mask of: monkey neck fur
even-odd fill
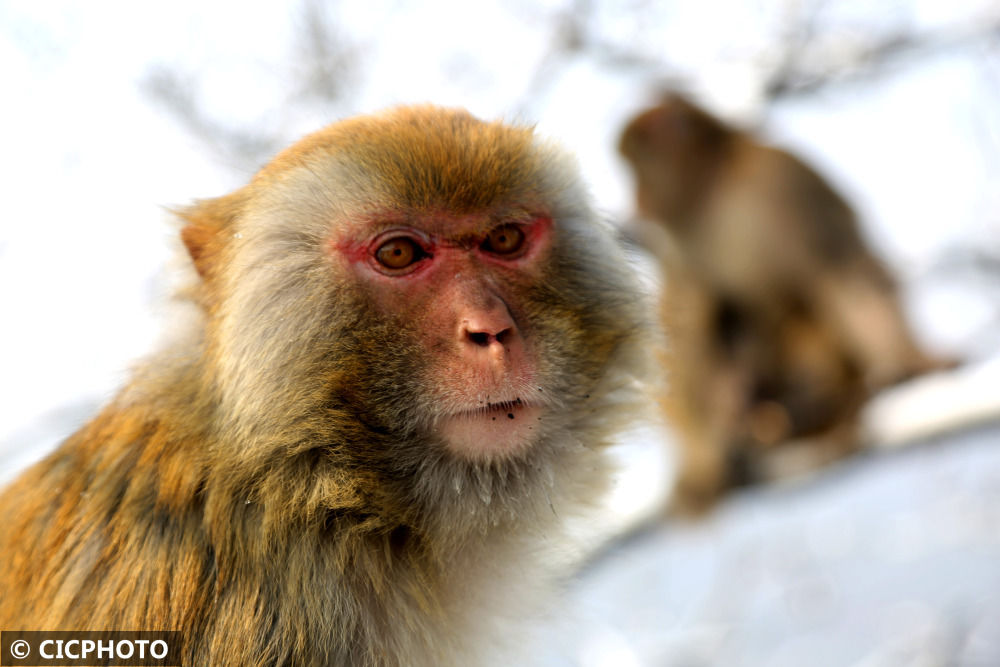
[[[266,592],[283,606],[279,614],[288,630],[309,638],[309,646],[323,646],[336,664],[440,664],[440,655],[470,656],[475,647],[463,645],[463,637],[483,638],[479,623],[512,624],[533,612],[551,581],[550,572],[569,557],[560,524],[588,507],[607,484],[607,464],[592,421],[578,425],[590,430],[587,447],[581,444],[572,424],[561,424],[526,459],[486,465],[442,457],[426,459],[415,486],[401,481],[414,476],[377,466],[363,468],[343,451],[386,446],[385,433],[326,430],[316,438],[317,424],[282,430],[284,442],[270,429],[257,436],[272,439],[266,443],[220,441],[218,405],[197,364],[147,369],[76,440],[96,444],[95,430],[118,435],[81,460],[90,460],[93,471],[117,460],[117,506],[109,509],[109,516],[130,506],[141,510],[128,520],[151,523],[198,523],[207,545],[199,554],[186,554],[180,543],[178,557],[203,561],[204,606],[248,603]],[[345,593],[365,615],[336,614],[339,627],[318,627],[298,600],[304,595],[321,606],[342,605]],[[365,652],[388,642],[400,646],[377,659]],[[178,424],[208,424],[200,433],[188,433]],[[455,643],[442,653],[441,636]],[[470,607],[488,610],[488,617],[469,612]],[[510,564],[517,566],[516,577],[502,571]],[[287,563],[276,581],[275,563]],[[189,443],[211,443],[196,452]],[[423,647],[427,656],[414,654],[414,647]],[[181,419],[195,411],[201,419]]]
[[[482,538],[494,530],[508,531],[520,524],[537,528],[562,519],[567,506],[588,506],[604,487],[603,451],[613,432],[606,411],[622,408],[605,395],[616,387],[596,387],[585,400],[591,418],[570,420],[556,417],[525,455],[504,460],[476,461],[461,459],[426,437],[389,432],[370,423],[338,396],[301,400],[299,413],[284,416],[290,423],[235,429],[230,415],[220,413],[218,396],[206,382],[200,363],[171,364],[169,368],[158,367],[139,370],[134,381],[96,421],[117,419],[119,412],[147,417],[129,447],[141,451],[142,455],[184,462],[187,487],[157,483],[157,503],[169,508],[184,500],[183,493],[205,501],[206,525],[225,524],[233,515],[251,516],[260,536],[292,530],[379,535],[409,535],[415,543],[428,534],[444,553]],[[189,451],[187,443],[211,443],[207,450]],[[197,432],[187,433],[178,425],[198,424]]]

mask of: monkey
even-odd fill
[[[664,280],[660,317],[669,339],[669,348],[662,356],[667,379],[662,407],[679,438],[681,453],[674,508],[683,513],[703,512],[733,487],[801,474],[858,450],[860,410],[876,391],[914,376],[952,366],[954,361],[929,355],[916,343],[903,314],[893,276],[864,240],[855,214],[845,199],[818,172],[790,152],[764,144],[749,132],[728,125],[673,91],[657,105],[640,113],[626,125],[617,145],[635,180],[638,236],[657,258]]]
[[[466,111],[417,105],[337,121],[287,148],[235,192],[178,209],[181,241],[194,268],[182,295],[196,312],[190,330],[137,366],[122,390],[98,415],[0,495],[0,627],[47,630],[168,630],[181,632],[183,665],[477,665],[503,646],[520,642],[515,623],[534,612],[559,575],[562,524],[595,504],[610,481],[606,447],[628,420],[643,373],[647,306],[609,222],[595,215],[570,154],[524,127],[477,119]]]
[[[809,313],[792,308],[776,321],[712,291],[694,277],[670,266],[660,312],[671,342],[664,355],[668,389],[661,397],[662,408],[682,447],[679,470],[670,510],[681,515],[702,515],[731,489],[799,475],[849,455],[857,446],[856,433],[864,400],[868,395],[857,364],[843,351],[832,331]]]

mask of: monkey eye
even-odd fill
[[[488,252],[498,255],[513,255],[522,249],[525,239],[525,234],[519,225],[513,224],[503,224],[490,231],[482,245],[482,249]]]
[[[406,268],[428,255],[417,242],[410,238],[401,236],[390,239],[379,246],[375,252],[375,257],[379,264],[388,269],[397,270]]]

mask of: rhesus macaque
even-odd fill
[[[792,154],[760,143],[748,133],[727,126],[677,94],[671,94],[659,105],[640,114],[626,127],[618,147],[635,173],[640,234],[659,258],[665,282],[660,311],[671,346],[666,355],[668,389],[664,409],[679,433],[683,455],[675,500],[680,509],[699,510],[711,505],[728,487],[800,472],[845,455],[858,447],[857,424],[860,410],[874,390],[947,364],[922,352],[907,329],[891,275],[865,244],[850,206],[822,177]]]
[[[132,381],[105,410],[0,496],[0,628],[178,630],[184,634],[184,665],[469,665],[517,636],[497,636],[530,608],[545,580],[546,547],[560,545],[560,522],[597,499],[610,473],[603,449],[624,421],[645,351],[638,290],[609,228],[594,216],[570,158],[526,129],[477,120],[465,112],[415,106],[332,124],[278,155],[241,190],[181,211],[183,241],[197,271],[190,292],[200,315],[189,336],[139,367]]]

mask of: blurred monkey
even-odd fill
[[[802,471],[848,454],[858,446],[857,425],[860,410],[872,393],[895,382],[951,364],[924,354],[908,331],[889,272],[863,241],[853,210],[821,176],[793,155],[758,142],[753,136],[722,123],[678,94],[668,94],[660,104],[637,115],[625,129],[618,147],[635,174],[638,211],[643,223],[638,234],[659,258],[665,283],[660,312],[671,346],[665,357],[669,387],[663,406],[682,442],[682,465],[676,493],[679,508],[697,511],[711,505],[727,488]]]
[[[243,189],[180,211],[182,239],[196,270],[189,292],[199,316],[189,336],[146,361],[115,400],[49,457],[26,472],[0,496],[0,627],[45,630],[180,630],[184,635],[183,665],[467,665],[518,639],[502,629],[531,609],[548,578],[545,547],[558,545],[561,520],[593,503],[609,480],[603,448],[626,419],[645,328],[637,288],[609,228],[595,217],[570,157],[523,128],[481,121],[462,111],[415,106],[335,123],[283,151]]]

